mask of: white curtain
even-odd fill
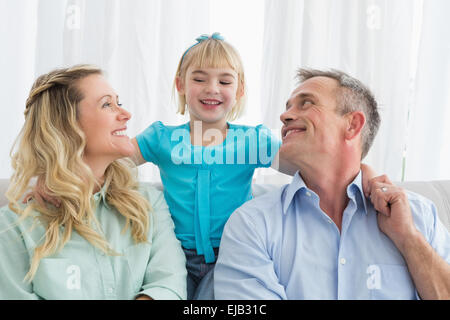
[[[273,125],[279,123],[278,116],[295,84],[293,80],[297,68],[306,67],[323,69],[334,68],[345,71],[366,83],[373,90],[379,101],[382,120],[382,125],[370,154],[364,161],[373,166],[378,171],[388,172],[393,179],[399,179],[402,165],[402,153],[405,143],[405,137],[400,134],[393,135],[392,132],[402,132],[406,130],[408,91],[410,81],[409,74],[409,61],[411,53],[412,5],[410,0],[398,1],[335,1],[331,0],[301,1],[290,0],[284,1],[266,0],[265,52],[266,53],[262,78],[263,87],[268,89],[262,92],[263,109],[268,121],[273,121]],[[274,105],[281,108],[274,109]]]
[[[54,68],[80,63],[94,63],[107,71],[108,78],[133,116],[129,123],[129,135],[134,136],[156,120],[171,124],[183,123],[187,118],[176,114],[176,106],[172,98],[172,82],[178,60],[185,49],[194,43],[197,35],[219,31],[237,48],[243,58],[249,90],[248,105],[244,117],[236,122],[253,125],[264,123],[278,134],[281,124],[279,117],[294,86],[295,70],[300,67],[335,68],[345,71],[365,82],[378,98],[382,119],[382,125],[371,151],[364,161],[381,173],[386,173],[394,180],[450,179],[450,151],[448,145],[450,130],[444,125],[449,122],[450,86],[450,21],[446,18],[450,5],[447,0],[282,0],[221,0],[0,0],[0,102],[1,145],[3,152],[0,157],[0,178],[8,178],[11,173],[9,150],[22,125],[24,104],[33,80],[39,75]],[[275,175],[272,169],[258,170],[256,177],[257,182],[289,181],[287,177]],[[141,180],[158,180],[158,169],[149,164],[139,168]]]
[[[9,150],[1,156],[1,178],[8,178],[11,173],[9,151],[23,123],[23,111],[26,98],[32,83],[37,76],[56,68],[81,63],[95,64],[106,70],[108,79],[120,96],[120,100],[133,115],[128,124],[128,134],[134,136],[156,120],[174,124],[182,123],[186,118],[176,114],[176,105],[172,100],[172,84],[179,58],[185,49],[194,43],[198,35],[209,32],[209,19],[204,19],[210,15],[209,0],[125,0],[56,0],[24,1],[0,0],[1,46],[0,60],[7,76],[1,80],[1,97],[4,104],[1,108],[1,119],[2,135],[8,134],[2,142],[3,150]],[[154,181],[159,179],[158,169],[150,164],[139,167],[140,179]]]
[[[410,115],[410,122],[406,158],[406,176],[408,180],[435,179],[450,179],[450,23],[448,14],[450,13],[450,1],[442,0],[433,1],[424,1],[423,8],[423,19],[418,54],[416,62],[417,74],[415,78],[413,90],[414,94],[412,99],[413,103]]]

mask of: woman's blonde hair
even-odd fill
[[[6,195],[9,201],[9,208],[18,214],[21,221],[32,214],[35,209],[40,213],[37,217],[46,229],[45,238],[42,243],[35,248],[28,273],[25,278],[29,281],[33,279],[41,259],[57,252],[69,241],[74,230],[92,244],[108,254],[116,254],[104,237],[98,222],[94,215],[95,204],[92,195],[99,186],[90,168],[82,159],[86,143],[85,136],[78,122],[78,104],[84,97],[78,86],[79,81],[90,75],[101,75],[102,71],[98,67],[87,65],[79,65],[68,68],[55,70],[38,78],[33,85],[26,104],[24,125],[16,141],[17,151],[11,150],[13,173]],[[111,163],[106,170],[104,187],[106,191],[106,201],[127,219],[122,234],[131,226],[131,233],[135,242],[146,242],[149,225],[148,213],[151,208],[149,203],[138,191],[138,184],[135,176],[132,172],[132,162],[128,159],[120,159]],[[48,205],[42,206],[36,201],[32,201],[23,209],[18,205],[29,187],[30,180],[36,177],[41,180],[48,195],[60,199],[61,203],[59,208]]]
[[[238,94],[237,101],[227,116],[227,120],[231,121],[237,119],[242,113],[245,107],[246,99],[246,90],[244,70],[241,58],[235,48],[225,41],[210,37],[202,41],[186,50],[179,62],[173,87],[175,92],[176,84],[176,79],[179,78],[183,81],[185,81],[187,71],[190,66],[201,68],[231,68],[238,74],[238,86],[237,90]],[[178,113],[185,114],[186,108],[186,99],[184,94],[178,93]]]

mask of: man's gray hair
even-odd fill
[[[300,68],[297,73],[297,78],[300,83],[304,82],[309,79],[315,77],[328,77],[338,81],[340,88],[338,91],[336,99],[338,112],[342,115],[355,111],[362,111],[366,118],[366,122],[362,130],[362,152],[361,159],[363,159],[367,154],[372,144],[380,125],[380,116],[378,112],[377,103],[371,91],[360,81],[339,70],[332,69],[329,71],[325,71],[310,69],[306,69]]]

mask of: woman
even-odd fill
[[[186,279],[185,258],[179,242],[175,236],[173,223],[162,193],[149,186],[139,186],[132,174],[132,161],[123,158],[133,155],[134,148],[126,134],[126,124],[131,115],[118,103],[118,97],[103,76],[100,69],[86,65],[56,70],[38,78],[32,88],[26,104],[25,123],[19,137],[18,147],[12,157],[13,173],[7,195],[10,205],[0,210],[0,299],[186,299]],[[32,200],[26,204],[19,203],[29,185],[31,179],[36,177],[43,182],[43,187],[49,195],[60,200],[59,207]]]

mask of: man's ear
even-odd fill
[[[182,95],[184,94],[184,82],[180,77],[176,77],[175,81],[177,92]]]
[[[365,123],[366,119],[364,113],[361,111],[353,111],[355,112],[351,112],[346,115],[347,119],[347,127],[345,133],[345,137],[347,140],[351,140],[361,134],[361,131]]]

